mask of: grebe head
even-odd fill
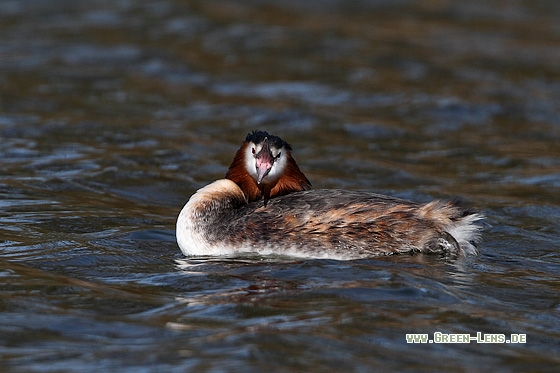
[[[278,180],[284,172],[287,164],[287,151],[292,149],[290,145],[280,138],[263,131],[254,131],[246,136],[246,142],[249,144],[245,151],[245,166],[247,171],[258,184],[266,184]]]
[[[237,152],[225,177],[235,182],[241,189],[249,202],[256,201],[264,198],[265,202],[273,197],[310,189],[311,185],[309,181],[300,170],[291,154],[292,146],[279,137],[272,135],[264,131],[254,131],[246,136],[245,140]]]

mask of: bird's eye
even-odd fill
[[[255,148],[252,148],[252,154],[255,154]]]
[[[274,158],[279,159],[282,153],[280,151],[277,156]]]

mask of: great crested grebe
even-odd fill
[[[271,254],[310,258],[326,258],[346,260],[404,253],[478,254],[475,244],[479,239],[480,226],[476,224],[484,216],[461,208],[456,203],[436,200],[426,204],[422,204],[365,191],[328,190],[324,189],[310,190],[311,184],[299,168],[291,154],[292,147],[282,139],[262,131],[252,131],[238,150],[224,180],[218,180],[200,189],[192,196],[179,214],[176,233],[179,247],[185,255],[234,255],[250,253],[265,255]]]

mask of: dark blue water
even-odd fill
[[[96,1],[0,1],[0,365],[3,371],[26,372],[97,371],[323,372],[418,371],[555,371],[560,363],[560,128],[560,5],[555,2],[314,1],[303,4],[293,1]],[[265,257],[217,258],[184,258],[175,243],[175,218],[195,189],[223,176],[247,131],[265,129],[291,142],[298,163],[316,188],[366,189],[419,201],[462,196],[487,216],[479,256],[452,260],[431,256],[406,256],[346,262]],[[407,343],[406,334],[426,334],[433,340],[436,332],[486,337],[524,335],[525,343]]]

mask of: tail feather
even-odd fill
[[[485,218],[484,216],[478,213],[471,213],[454,221],[445,227],[446,231],[455,238],[460,247],[465,254],[476,255],[478,254],[478,250],[476,246],[480,241],[481,237],[480,233],[482,226],[476,223]]]

